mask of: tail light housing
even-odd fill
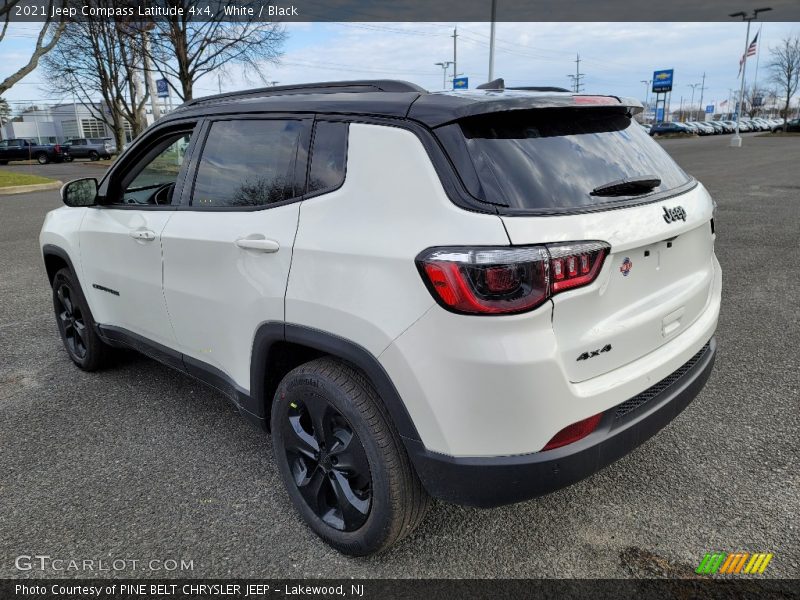
[[[514,314],[532,310],[557,293],[590,284],[597,277],[610,247],[606,242],[591,241],[519,247],[460,247],[432,248],[421,253],[416,260],[418,268],[430,292],[441,306],[455,313],[481,315]]]

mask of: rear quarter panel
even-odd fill
[[[336,191],[302,202],[286,299],[286,320],[335,334],[359,344],[376,356],[436,302],[425,287],[415,264],[416,255],[428,247],[444,245],[508,245],[508,238],[499,217],[468,212],[455,206],[447,196],[422,142],[412,132],[396,127],[353,123],[350,127],[346,178],[342,187]]]

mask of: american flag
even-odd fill
[[[754,56],[757,51],[757,41],[760,31],[755,35],[752,41],[748,47],[746,52],[740,60],[739,65],[739,75],[741,75],[742,69],[747,57]]]

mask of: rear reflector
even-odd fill
[[[610,246],[603,242],[589,241],[522,247],[461,247],[435,248],[424,251],[417,258],[417,266],[434,298],[445,308],[453,312],[468,314],[510,314],[524,312],[534,309],[559,292],[589,284],[597,277]]]
[[[567,426],[557,433],[542,449],[542,451],[550,450],[570,444],[584,438],[594,431],[600,422],[603,413],[601,413]]]

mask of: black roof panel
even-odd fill
[[[433,128],[472,115],[521,109],[596,106],[600,105],[629,107],[635,112],[641,111],[641,103],[632,99],[622,99],[611,96],[577,96],[569,92],[543,90],[477,90],[430,93],[412,83],[389,80],[360,80],[265,88],[199,98],[186,103],[167,116],[165,120],[227,114],[271,112],[278,113],[317,113],[351,115],[368,115],[415,119]]]

